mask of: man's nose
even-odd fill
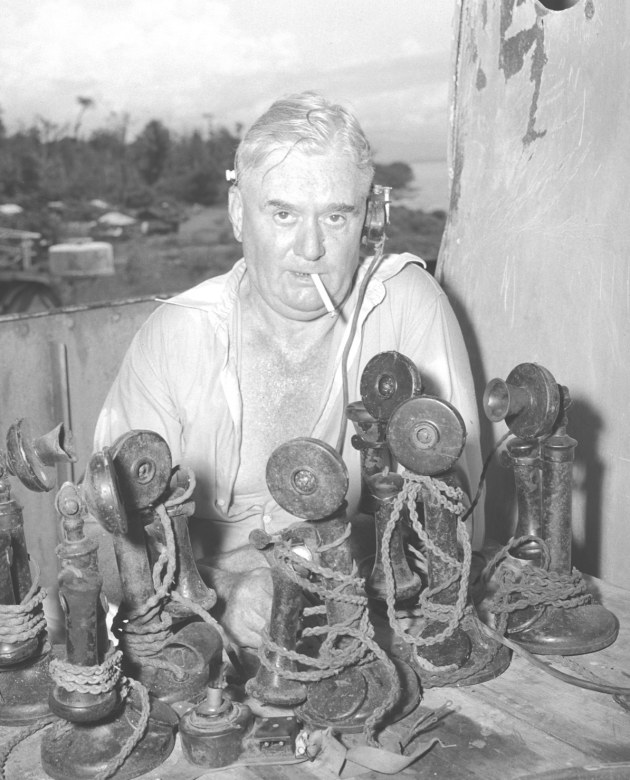
[[[325,254],[324,239],[321,228],[317,220],[308,221],[304,222],[300,227],[295,244],[295,252],[298,256],[310,261],[315,261],[321,258]]]

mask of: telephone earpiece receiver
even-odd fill
[[[367,201],[367,208],[365,221],[362,234],[362,244],[366,245],[371,244],[375,245],[385,237],[385,227],[390,224],[390,217],[391,187],[379,185],[373,185]]]

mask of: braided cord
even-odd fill
[[[56,684],[68,691],[74,691],[93,694],[106,693],[115,688],[121,677],[120,663],[122,659],[122,654],[119,650],[107,655],[102,664],[87,666],[72,664],[59,658],[52,658],[49,667],[51,677]]]
[[[466,510],[463,503],[464,493],[460,488],[454,488],[435,478],[405,472],[403,486],[393,502],[391,513],[384,530],[382,542],[382,558],[386,587],[386,604],[389,623],[396,635],[406,643],[417,648],[440,643],[453,634],[462,621],[467,600],[468,582],[472,552],[471,544],[464,526],[458,519],[457,539],[463,550],[463,562],[452,557],[434,543],[424,529],[418,518],[417,504],[421,497],[423,490],[431,493],[445,509],[460,518]],[[446,624],[444,629],[432,636],[414,636],[405,631],[397,617],[395,606],[395,585],[390,550],[391,541],[395,526],[401,519],[403,506],[407,507],[412,525],[426,551],[434,555],[444,562],[453,573],[438,586],[425,589],[420,596],[418,609],[426,621],[433,620]],[[440,604],[430,599],[458,580],[459,584],[456,602],[452,604]]]
[[[534,536],[524,536],[517,538],[511,538],[506,545],[497,552],[484,568],[481,577],[486,582],[493,573],[498,589],[488,604],[489,610],[499,615],[508,614],[527,607],[538,606],[554,606],[562,608],[570,608],[591,603],[592,598],[580,572],[575,568],[569,573],[560,573],[549,570],[550,556],[547,544],[544,540]],[[543,552],[544,560],[543,567],[530,564],[520,567],[512,567],[505,565],[511,551],[532,540],[537,542]]]
[[[315,682],[338,675],[346,668],[371,662],[376,658],[381,662],[389,679],[385,700],[369,716],[363,725],[367,743],[374,746],[378,744],[374,736],[376,726],[397,701],[400,693],[400,681],[395,667],[387,655],[374,640],[374,631],[367,608],[368,600],[362,593],[364,580],[356,575],[357,568],[355,561],[349,575],[339,572],[304,558],[292,551],[290,544],[285,540],[278,540],[274,545],[275,562],[292,581],[298,584],[306,591],[317,595],[324,600],[356,606],[355,610],[341,622],[330,625],[309,627],[303,630],[302,637],[315,636],[323,637],[318,656],[314,658],[294,650],[289,650],[272,641],[267,630],[263,631],[259,655],[262,664],[280,677],[305,682]],[[279,667],[271,662],[268,656],[273,653],[308,668],[301,671]],[[317,553],[342,545],[350,535],[349,524],[340,537],[317,549]],[[326,610],[323,606],[305,610],[305,614],[319,614]],[[338,648],[337,643],[341,638],[352,639],[346,646]],[[308,572],[310,576],[302,576],[295,567]],[[310,579],[315,574],[320,581]]]
[[[169,670],[179,681],[186,677],[186,671],[158,655],[172,637],[172,620],[170,615],[164,611],[165,602],[174,581],[176,562],[174,534],[168,513],[163,505],[158,505],[157,510],[163,523],[166,544],[161,551],[152,571],[152,576],[155,592],[143,605],[123,617],[118,612],[113,623],[113,633],[117,638],[125,655],[133,661],[140,662],[144,665]]]
[[[125,685],[134,690],[137,694],[140,700],[140,715],[138,721],[129,737],[125,741],[119,753],[108,765],[102,772],[95,775],[94,780],[106,780],[114,775],[122,766],[145,735],[148,725],[150,713],[150,703],[148,691],[140,682],[128,678],[124,678]]]
[[[43,602],[47,594],[46,589],[39,586],[40,572],[39,565],[33,560],[29,561],[33,569],[32,584],[28,592],[23,598],[20,604],[0,604],[0,642],[13,643],[23,642],[38,636],[46,629],[46,622],[43,610]]]
[[[106,780],[116,773],[131,754],[145,734],[148,726],[150,711],[150,704],[148,692],[140,683],[123,677],[123,698],[128,694],[130,687],[136,691],[140,699],[140,714],[138,722],[130,735],[125,741],[118,755],[108,763],[104,770],[94,775],[92,780]],[[54,715],[50,715],[39,720],[16,733],[9,740],[0,750],[0,780],[6,780],[4,770],[9,757],[12,752],[18,745],[37,732],[52,725],[56,726],[51,739],[59,739],[67,732],[76,727],[74,724],[61,719]],[[87,733],[85,738],[89,739]]]
[[[60,721],[54,714],[40,719],[34,723],[20,730],[10,737],[8,741],[0,748],[0,780],[5,780],[5,767],[9,757],[13,750],[30,736],[45,728]]]

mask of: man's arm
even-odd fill
[[[181,460],[181,443],[182,429],[172,392],[168,389],[169,355],[165,346],[163,314],[159,311],[154,313],[135,336],[123,360],[118,373],[108,393],[96,424],[94,439],[95,450],[108,446],[120,435],[132,429],[151,430],[161,435],[168,442],[174,464]]]

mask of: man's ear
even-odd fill
[[[237,241],[241,242],[242,238],[243,206],[241,192],[237,186],[232,186],[229,191],[228,196],[228,208],[229,218],[232,225],[234,235]]]

